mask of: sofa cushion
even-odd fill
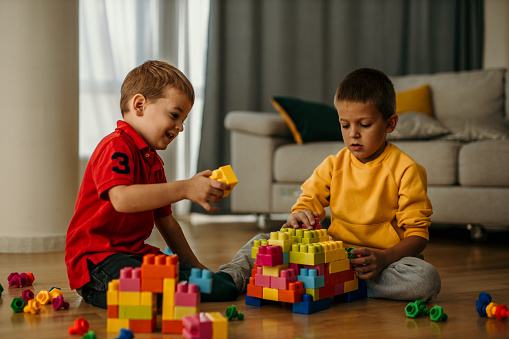
[[[459,153],[459,183],[463,186],[509,186],[509,141],[480,141],[467,144],[462,147]]]
[[[403,114],[407,112],[419,112],[427,115],[431,117],[433,116],[431,106],[430,89],[428,84],[426,84],[421,86],[396,93],[396,114]]]
[[[422,140],[431,139],[448,134],[451,132],[437,120],[427,115],[416,112],[409,112],[407,113],[398,115],[399,119],[396,127],[393,132],[387,134],[387,140]]]

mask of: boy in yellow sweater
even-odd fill
[[[331,208],[331,224],[327,233],[336,240],[341,240],[348,246],[358,247],[350,253],[362,256],[351,260],[358,278],[366,280],[368,297],[401,300],[433,299],[440,291],[441,281],[437,270],[430,264],[424,261],[421,253],[425,248],[429,239],[428,229],[433,208],[426,194],[427,182],[425,169],[395,146],[386,141],[386,133],[391,133],[397,125],[398,117],[395,113],[395,93],[391,80],[382,72],[375,69],[362,68],[351,73],[339,84],[334,101],[338,114],[345,147],[335,155],[328,156],[315,170],[302,186],[302,193],[283,227],[304,227],[313,228],[315,217],[324,218],[326,206]],[[240,291],[245,290],[253,260],[249,259],[252,242],[256,239],[268,238],[268,235],[258,235],[242,248],[232,262],[219,268],[232,276]]]

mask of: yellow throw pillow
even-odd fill
[[[400,92],[396,93],[396,114],[402,114],[406,112],[417,112],[425,114],[431,117],[433,117],[431,106],[430,89],[428,84],[426,84],[415,88]]]

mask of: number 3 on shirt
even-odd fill
[[[112,167],[112,170],[120,174],[129,174],[130,172],[129,161],[129,157],[124,153],[119,152],[115,152],[112,156],[111,160],[114,160],[119,159],[118,164],[120,166],[116,166]]]

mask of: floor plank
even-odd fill
[[[245,320],[229,322],[229,338],[316,338],[359,337],[376,336],[382,338],[424,338],[434,336],[476,338],[509,337],[509,319],[499,322],[494,319],[479,318],[475,310],[475,302],[480,291],[489,292],[496,303],[509,303],[509,232],[491,234],[486,243],[476,244],[471,242],[467,230],[456,228],[451,229],[431,228],[432,239],[424,253],[426,260],[437,267],[442,277],[442,292],[427,306],[441,305],[450,318],[444,323],[435,323],[426,318],[410,319],[405,317],[404,308],[408,302],[370,299],[362,300],[349,304],[333,303],[330,309],[309,316],[291,313],[291,305],[276,303],[261,307],[245,306],[245,296],[239,297],[233,304],[245,315]],[[117,338],[117,333],[106,333],[106,311],[86,304],[75,292],[69,289],[64,261],[64,252],[38,254],[0,254],[0,282],[5,289],[0,299],[0,338],[64,338],[79,337],[67,335],[67,330],[78,317],[85,317],[98,338]],[[180,222],[191,245],[202,262],[213,270],[231,260],[240,246],[260,231],[253,222],[234,222],[230,223],[214,222],[194,224],[184,220]],[[44,306],[41,314],[35,315],[11,312],[10,304],[13,298],[20,296],[23,289],[31,289],[36,294],[41,290],[47,290],[53,286],[62,287],[65,299],[71,304],[69,310],[54,311],[50,306]],[[7,286],[7,276],[13,272],[33,272],[36,279],[33,286],[18,289]],[[232,303],[202,303],[201,310],[224,312]],[[179,335],[147,334],[137,334],[135,338],[179,338]],[[165,246],[161,238],[155,233],[148,241],[157,246]]]

